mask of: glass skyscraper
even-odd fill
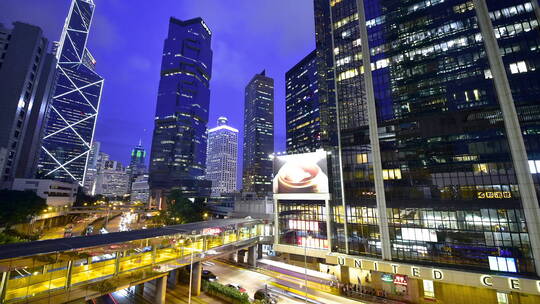
[[[83,185],[87,162],[91,148],[104,79],[96,73],[95,68],[96,61],[86,47],[95,5],[92,0],[73,0],[62,33],[60,42],[56,49],[58,78],[53,96],[43,142],[39,166],[40,175],[46,178],[51,178],[63,181],[76,182]]]
[[[314,151],[321,147],[319,93],[318,86],[319,78],[316,51],[313,51],[299,62],[286,73],[286,147],[287,153]]]
[[[226,117],[218,117],[217,126],[208,130],[208,142],[206,168],[206,178],[212,182],[212,190],[211,196],[218,197],[224,194],[230,194],[236,192],[237,188],[237,170],[238,148],[238,130],[228,125]]]
[[[19,22],[13,22],[13,28],[8,28],[0,24],[0,188],[10,188],[14,178],[34,178],[36,173],[44,127],[50,102],[51,91],[55,81],[55,71],[56,61],[53,55],[47,52],[49,42],[43,36],[43,32],[39,27]],[[5,161],[1,160],[5,157]]]
[[[243,192],[252,193],[259,197],[263,197],[272,191],[272,161],[269,156],[274,152],[274,80],[266,75],[265,70],[254,76],[245,88],[244,123],[243,162]]]
[[[196,18],[184,21],[174,18],[170,18],[168,36],[165,40],[164,45],[161,69],[161,75],[156,108],[155,125],[152,141],[149,180],[154,202],[159,206],[163,197],[173,188],[178,188],[190,196],[208,196],[210,192],[210,182],[204,180],[205,173],[207,138],[206,132],[210,99],[210,83],[212,63],[211,31],[201,18]]]
[[[371,280],[392,282],[391,297],[416,303],[424,303],[409,291],[395,288],[406,280],[419,279],[419,293],[425,299],[463,299],[485,291],[460,289],[454,284],[489,288],[484,303],[517,303],[517,297],[524,301],[523,295],[508,296],[514,292],[523,292],[525,282],[533,284],[540,273],[540,211],[537,197],[540,191],[540,77],[538,67],[540,55],[539,7],[537,1],[453,0],[315,0],[317,54],[323,71],[331,55],[336,102],[335,109],[338,142],[324,147],[331,155],[331,195],[329,210],[314,201],[298,201],[297,206],[278,209],[278,216],[293,216],[291,210],[312,210],[317,217],[327,215],[329,231],[326,260],[348,270],[340,273],[345,282],[373,286]],[[323,228],[311,224],[312,218],[294,215],[291,222],[308,236]],[[316,240],[307,244],[314,249],[326,249],[326,243]],[[480,274],[472,281],[467,280],[467,273]],[[455,289],[441,292],[450,281]],[[456,277],[444,277],[445,272],[452,272]],[[512,279],[518,273],[523,281]],[[534,288],[525,293],[538,293]]]
[[[146,152],[143,146],[142,147],[142,142],[139,142],[138,146],[134,147],[131,152],[130,164],[129,165],[129,170],[128,170],[130,174],[132,179],[133,179],[138,176],[146,173]]]

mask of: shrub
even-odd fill
[[[203,281],[203,290],[210,295],[215,296],[231,303],[236,304],[250,304],[250,301],[248,295],[239,291],[236,289],[228,287],[216,282]]]

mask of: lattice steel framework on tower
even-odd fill
[[[56,52],[58,61],[57,68],[58,79],[57,80],[43,142],[39,169],[44,177],[68,181],[75,181],[82,185],[84,181],[87,161],[95,129],[104,79],[95,72],[95,60],[86,47],[93,13],[95,6],[92,0],[73,0]]]

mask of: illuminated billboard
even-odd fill
[[[274,169],[273,192],[277,194],[282,193],[329,193],[327,169],[326,152],[321,150],[316,152],[288,155],[278,155],[274,157]]]

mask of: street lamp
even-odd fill
[[[195,248],[189,248],[191,252],[190,255],[190,275],[189,280],[188,299],[188,304],[191,304],[191,296],[192,282],[193,272],[192,274],[193,269],[193,265],[194,253],[195,251],[199,252],[203,252],[203,250]],[[184,242],[183,238],[179,241],[181,245],[182,243],[182,252],[185,249],[187,248],[183,246]]]
[[[308,296],[307,269],[307,245],[308,241],[312,239],[311,235],[307,234],[309,235],[304,239],[304,265],[305,273],[304,271],[305,279],[304,277],[305,285],[305,303],[308,303]]]

